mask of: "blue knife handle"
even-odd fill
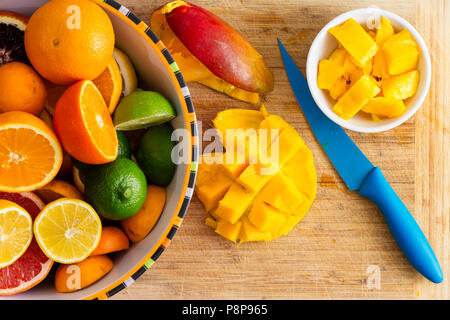
[[[426,278],[435,283],[439,283],[443,281],[443,274],[438,261],[428,241],[415,220],[406,207],[389,184],[378,167],[374,167],[369,173],[363,182],[359,190],[359,194],[373,201],[381,210],[390,229],[399,246],[412,265]]]

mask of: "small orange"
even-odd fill
[[[113,53],[115,38],[113,27],[108,15],[97,4],[89,0],[51,0],[36,10],[29,20],[25,33],[24,39],[27,56],[34,67],[43,77],[54,83],[68,85],[83,79],[93,80],[101,74],[108,64]]]
[[[57,175],[62,163],[62,150],[57,138],[52,130],[45,124],[43,120],[28,113],[20,111],[13,111],[0,114],[0,191],[11,192],[22,192],[35,190],[49,183]]]
[[[119,227],[113,226],[104,226],[102,229],[101,237],[98,245],[95,250],[91,254],[91,256],[105,254],[118,251],[124,250],[129,248],[129,240],[126,235]]]
[[[48,184],[43,187],[39,189],[35,190],[35,192],[46,204],[61,198],[70,198],[75,199],[84,200],[84,197],[78,189],[66,181],[60,180],[55,179]]]
[[[113,263],[111,259],[105,255],[100,255],[96,256],[91,256],[78,263],[72,264],[60,264],[55,275],[55,287],[56,291],[64,293],[77,291],[84,288],[97,281],[107,274],[113,267]]]
[[[120,70],[118,65],[115,59],[111,56],[110,62],[107,67],[99,77],[93,80],[94,83],[100,91],[111,114],[113,113],[118,103],[121,96],[122,90],[122,78]]]
[[[92,81],[88,80],[78,82],[67,89],[58,101],[54,112],[53,123],[55,131],[65,151],[78,160],[85,163],[92,164],[101,164],[110,162],[115,160],[118,154],[118,139],[110,114],[101,94]]]
[[[0,112],[17,111],[22,111],[31,113],[37,116],[39,116],[45,104],[47,94],[45,86],[39,75],[29,66],[23,63],[17,62],[12,62],[0,67]]]
[[[147,236],[156,224],[164,208],[166,200],[166,190],[162,187],[154,185],[148,185],[147,192],[147,196],[145,201],[138,213],[131,217],[121,221],[121,225],[130,240],[134,243],[139,242]]]

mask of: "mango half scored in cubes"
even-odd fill
[[[396,33],[389,20],[382,16],[375,32],[371,30],[367,31],[353,19],[349,19],[340,25],[329,29],[329,33],[333,35],[339,42],[339,47],[334,50],[327,59],[323,59],[319,62],[317,80],[318,88],[327,90],[331,98],[336,101],[332,111],[347,121],[360,111],[371,115],[373,120],[396,117],[402,114],[406,109],[404,100],[414,96],[417,90],[419,81],[419,73],[417,67],[419,52],[415,41],[407,29]]]
[[[296,130],[279,116],[269,114],[264,107],[256,117],[259,121],[259,125],[255,123],[254,118],[250,119],[248,124],[240,123],[241,127],[258,127],[258,153],[256,157],[245,157],[246,162],[240,165],[239,170],[231,171],[229,167],[233,168],[238,164],[202,162],[199,167],[198,178],[195,191],[198,197],[211,216],[206,219],[205,223],[215,229],[216,233],[231,241],[240,243],[250,241],[270,241],[291,231],[294,226],[301,220],[309,209],[315,197],[317,188],[317,177],[312,154]],[[213,122],[219,131],[225,132],[228,127],[233,128],[235,124],[234,118],[241,114],[251,114],[239,109],[230,109],[219,113]],[[275,136],[262,136],[265,130],[276,132]],[[204,154],[202,159],[210,159],[212,155]],[[226,152],[218,156],[226,161]],[[234,147],[228,142],[228,149]],[[266,138],[267,145],[262,144]]]

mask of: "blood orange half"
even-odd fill
[[[39,247],[35,239],[33,239],[26,252],[16,261],[12,264],[4,268],[0,268],[0,295],[13,295],[27,290],[39,284],[48,274],[53,264],[52,260],[48,259]],[[34,194],[30,192],[14,193],[0,192],[0,199],[5,199],[14,202],[24,208],[34,220],[44,206],[44,203]]]

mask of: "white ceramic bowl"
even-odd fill
[[[171,123],[174,129],[187,129],[186,143],[187,147],[186,152],[187,163],[177,165],[175,176],[171,183],[167,188],[167,200],[161,216],[154,228],[148,236],[137,244],[131,244],[130,249],[112,255],[114,262],[114,268],[103,278],[94,284],[73,293],[57,293],[53,285],[53,276],[48,276],[44,282],[24,293],[12,296],[0,297],[0,299],[105,299],[127,287],[152,265],[165,249],[178,229],[187,210],[193,191],[196,174],[196,163],[198,156],[195,137],[197,133],[194,110],[188,89],[176,64],[167,50],[146,24],[136,17],[131,11],[112,0],[92,0],[101,6],[107,13],[112,21],[116,38],[116,46],[122,49],[129,56],[133,63],[144,88],[150,90],[158,91],[169,99],[176,110],[177,116]],[[2,0],[0,10],[6,10],[15,11],[30,16],[34,11],[49,0]]]
[[[320,31],[314,40],[310,48],[307,59],[306,68],[307,79],[309,88],[316,103],[326,116],[339,125],[343,127],[354,131],[371,133],[385,131],[393,128],[408,120],[416,112],[423,102],[427,94],[430,85],[431,77],[431,63],[429,54],[425,43],[420,35],[414,27],[404,19],[393,13],[377,8],[362,8],[343,13],[332,20]],[[332,51],[338,46],[338,42],[332,35],[328,33],[328,29],[339,25],[351,17],[364,26],[369,18],[384,16],[390,20],[396,33],[406,28],[414,38],[420,49],[418,64],[418,69],[420,74],[420,78],[416,94],[405,102],[406,109],[404,113],[398,117],[387,119],[380,121],[374,121],[360,112],[349,120],[345,120],[341,118],[332,111],[335,102],[329,95],[327,91],[318,88],[317,83],[318,64],[321,59],[328,58]]]

